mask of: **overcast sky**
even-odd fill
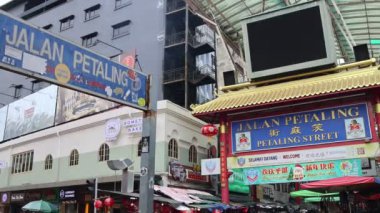
[[[12,0],[0,0],[0,6],[5,4],[11,1]]]

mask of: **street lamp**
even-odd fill
[[[127,193],[128,191],[128,167],[129,167],[134,163],[129,159],[127,158],[123,160],[109,160],[108,159],[107,164],[110,169],[115,171],[122,170],[121,190],[122,193]]]

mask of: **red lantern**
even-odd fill
[[[103,204],[101,200],[95,200],[94,203],[95,208],[98,209],[102,208]]]
[[[212,124],[207,124],[203,126],[201,130],[201,133],[206,136],[210,137],[215,136],[218,132],[218,128]]]
[[[110,197],[106,198],[104,201],[104,205],[108,207],[112,207],[114,204],[114,199]]]

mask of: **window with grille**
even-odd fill
[[[33,167],[33,159],[34,151],[26,151],[28,152],[19,153],[12,156],[12,169],[11,173],[14,174],[21,173],[25,172],[32,171]]]
[[[99,12],[100,10],[100,4],[96,4],[98,5],[95,5],[83,11],[85,11],[85,21],[91,20],[100,16]]]
[[[130,25],[131,21],[129,20],[125,21],[124,21],[120,23],[116,24],[112,26],[113,30],[113,38],[116,38],[121,37],[130,33]]]
[[[98,33],[96,32],[89,34],[82,37],[81,36],[82,40],[82,46],[89,47],[94,46],[96,44],[97,38]]]
[[[109,147],[108,145],[104,143],[105,144],[102,144],[99,150],[99,161],[108,161],[109,159]]]
[[[197,151],[195,146],[193,145],[192,145],[189,150],[189,162],[196,163],[197,163]]]
[[[49,154],[46,158],[45,161],[45,170],[51,170],[53,165],[53,159],[52,155]]]
[[[69,165],[71,166],[78,165],[79,163],[79,154],[77,150],[75,149],[71,151],[70,156],[70,160]]]
[[[132,0],[115,0],[115,10],[116,10],[129,5],[132,4]]]
[[[174,158],[178,159],[178,145],[175,139],[171,139],[169,142],[168,149],[168,156]]]
[[[70,15],[72,16],[69,16],[65,18],[60,20],[60,31],[62,31],[72,28],[74,24],[74,15]]]

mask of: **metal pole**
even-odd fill
[[[149,95],[149,110],[144,111],[143,124],[143,131],[142,133],[143,139],[147,140],[149,146],[145,149],[142,149],[141,155],[140,172],[140,188],[139,195],[140,193],[139,202],[139,212],[144,213],[152,213],[153,211],[154,182],[155,168],[155,160],[156,126],[156,116],[157,100],[153,100],[152,95]],[[149,79],[147,86],[149,87],[151,82],[154,80]],[[151,92],[151,91],[148,87],[148,91]]]
[[[95,183],[94,196],[94,204],[98,196],[98,178],[95,178],[95,182],[94,185]],[[94,213],[98,212],[97,211],[95,207],[95,204],[94,206]]]

